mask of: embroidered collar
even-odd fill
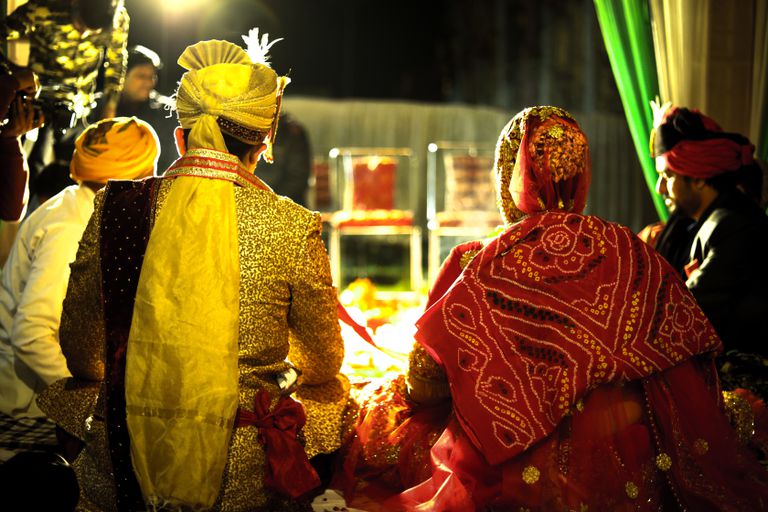
[[[266,190],[272,190],[264,182],[245,169],[239,159],[234,155],[210,149],[203,149],[197,148],[189,150],[168,169],[164,175],[172,178],[180,176],[191,176],[212,179],[220,179],[232,182],[244,187],[254,186]]]

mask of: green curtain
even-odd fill
[[[767,96],[763,103],[763,112],[761,117],[762,121],[757,140],[753,142],[757,148],[756,157],[764,161],[768,161],[768,88],[764,93]]]
[[[665,221],[669,215],[663,200],[655,191],[655,185],[657,178],[654,162],[650,155],[649,140],[653,122],[650,103],[659,93],[651,31],[649,7],[646,0],[594,0],[596,12],[606,48],[622,101],[630,131],[641,166],[655,206],[660,218]]]

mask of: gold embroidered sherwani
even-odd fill
[[[252,175],[247,174],[233,155],[207,150],[190,150],[159,182],[151,201],[150,226],[162,211],[165,200],[178,178],[228,180],[233,188],[240,264],[238,362],[239,372],[239,409],[252,411],[257,390],[268,390],[273,406],[280,392],[276,378],[292,364],[303,374],[294,397],[303,404],[308,418],[301,435],[308,457],[338,449],[349,388],[348,379],[339,373],[343,357],[343,344],[338,323],[336,292],[332,285],[327,255],[321,239],[320,217],[271,191]],[[86,443],[75,464],[82,491],[81,507],[107,511],[115,508],[115,486],[110,476],[110,462],[105,430],[105,333],[102,282],[102,270],[114,265],[132,265],[130,261],[102,262],[100,234],[106,193],[97,194],[94,214],[85,232],[72,271],[61,324],[61,345],[74,378],[55,383],[38,401],[45,412],[63,428]],[[256,426],[233,427],[224,474],[215,509],[225,511],[271,509],[287,506],[275,493],[266,491],[262,484],[265,457]],[[132,222],[129,216],[119,222]],[[208,165],[215,158],[216,166]]]

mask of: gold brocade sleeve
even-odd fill
[[[308,231],[304,252],[299,258],[291,290],[292,298],[289,316],[289,324],[292,330],[289,358],[302,372],[302,380],[305,385],[321,384],[333,380],[340,370],[344,354],[344,347],[338,320],[336,291],[332,283],[329,260],[321,238],[321,225],[319,215],[313,215]]]
[[[291,331],[289,358],[302,372],[302,383],[296,393],[297,399],[302,402],[307,416],[307,421],[303,430],[307,455],[311,457],[319,453],[329,453],[340,447],[345,413],[348,403],[349,383],[345,376],[339,373],[344,355],[344,347],[338,319],[336,290],[333,286],[328,257],[321,239],[321,224],[319,214],[313,214],[307,229],[308,233],[302,254],[298,258],[291,290],[291,304],[289,316]]]
[[[103,203],[104,193],[101,189],[95,196],[94,211],[81,239],[76,259],[71,265],[71,274],[64,303],[59,336],[61,347],[73,377],[80,380],[102,381],[104,377],[104,342],[105,336],[101,286],[100,239],[101,212]]]
[[[409,356],[409,367],[407,375],[407,380],[409,395],[415,402],[425,405],[435,404],[450,397],[450,392],[447,378],[443,370],[431,357],[420,343],[416,342]]]
[[[419,342],[415,342],[409,356],[409,366],[406,379],[410,398],[419,404],[431,405],[444,400],[450,398],[450,390],[446,374]],[[466,267],[479,252],[483,245],[482,241],[473,241],[455,246],[444,263],[430,293],[430,300],[427,305],[427,309],[432,305],[431,301],[437,299],[431,294],[437,294],[437,298],[449,288],[445,281],[452,283],[458,278],[459,273]],[[455,266],[458,257],[458,267]]]
[[[81,440],[86,440],[89,421],[88,418],[92,416],[100,393],[101,384],[89,381],[81,381],[71,378],[66,378],[55,382],[41,393],[37,399],[37,404],[48,418],[70,434]]]
[[[39,395],[37,403],[49,419],[71,434],[81,439],[85,439],[86,420],[93,412],[104,376],[104,325],[101,288],[100,245],[100,232],[101,212],[104,194],[103,190],[96,193],[93,213],[80,242],[76,259],[71,265],[71,273],[63,309],[59,335],[62,350],[73,378],[62,379],[50,386]]]

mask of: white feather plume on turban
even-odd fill
[[[176,96],[176,107],[180,124],[185,129],[191,129],[187,146],[213,149],[229,152],[221,135],[222,131],[246,143],[255,143],[272,132],[271,136],[265,141],[268,147],[264,157],[271,162],[271,143],[275,137],[283,89],[290,80],[286,77],[279,77],[267,64],[267,49],[278,40],[268,43],[265,34],[258,41],[258,29],[254,29],[244,39],[249,46],[248,52],[228,41],[214,40],[200,42],[188,47],[178,59],[178,64],[188,70],[182,78]]]

